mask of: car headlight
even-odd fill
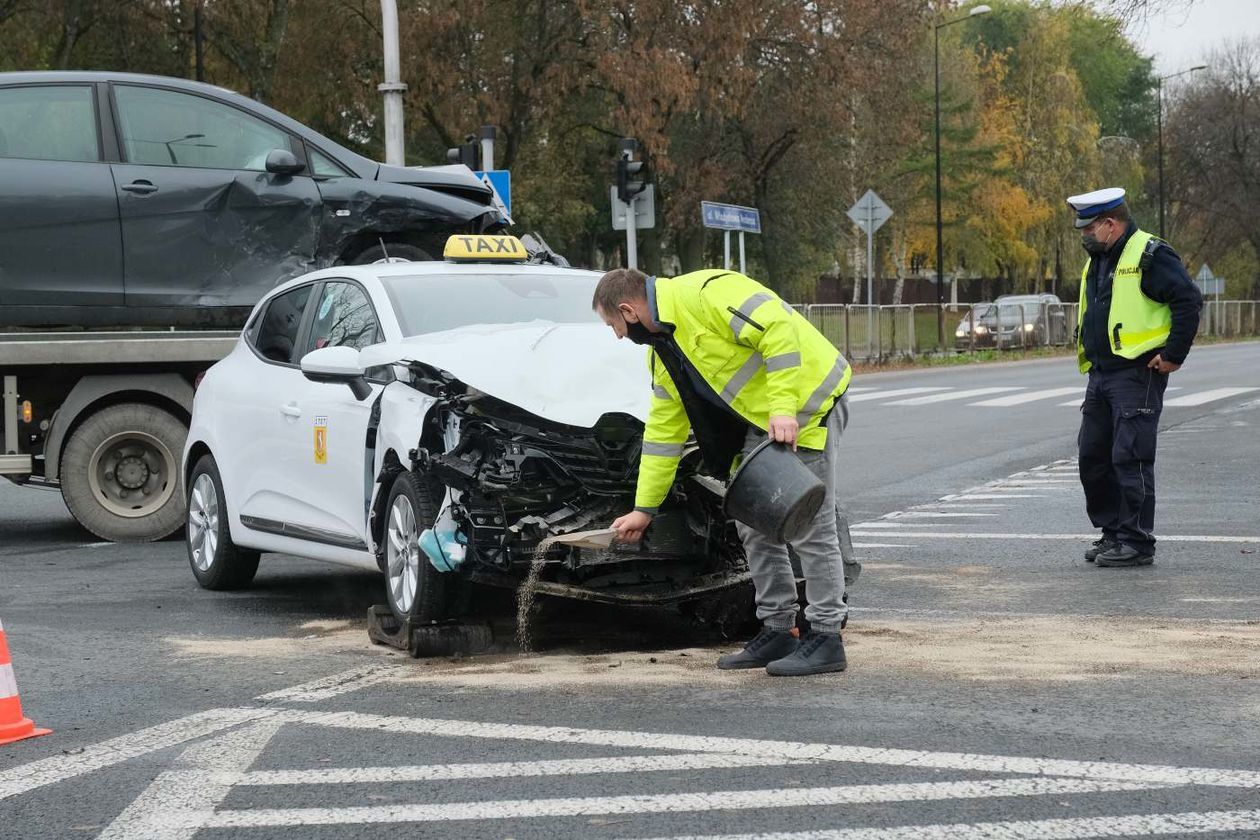
[[[983,325],[979,325],[975,327],[975,333],[978,335],[984,335],[988,333],[988,328]]]
[[[1035,328],[1035,324],[1024,324],[1023,328],[1025,332],[1032,332]]]
[[[966,332],[962,329],[958,329],[955,334],[957,338],[962,338],[966,336]]]

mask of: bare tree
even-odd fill
[[[1254,224],[1254,213],[1260,205],[1260,37],[1238,41],[1212,54],[1209,72],[1185,88],[1171,109],[1167,135],[1170,140],[1171,172],[1176,174],[1168,193],[1177,219],[1192,217],[1187,223],[1206,248],[1220,252],[1244,242],[1249,244],[1260,259],[1260,227]],[[1252,296],[1260,294],[1260,275],[1252,279]]]

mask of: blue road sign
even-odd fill
[[[761,234],[760,214],[756,208],[702,201],[701,205],[703,226],[708,228]]]
[[[495,194],[495,203],[506,217],[511,217],[511,179],[509,170],[492,170],[490,171],[474,171],[474,173],[482,182],[491,187]]]

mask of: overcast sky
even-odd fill
[[[1202,63],[1211,50],[1225,42],[1245,36],[1260,37],[1260,0],[1194,0],[1187,10],[1185,0],[1171,0],[1165,13],[1151,16],[1147,23],[1130,26],[1130,33],[1142,53],[1155,57],[1155,69],[1162,74],[1172,73]]]

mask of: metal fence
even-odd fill
[[[939,307],[934,304],[887,306],[828,304],[793,305],[851,360],[883,361],[929,354],[964,353],[991,350],[1022,352],[1041,347],[1065,347],[1073,344],[1077,319],[1078,303],[1001,304],[984,303]],[[1260,301],[1205,301],[1198,335],[1214,337],[1260,337]]]

